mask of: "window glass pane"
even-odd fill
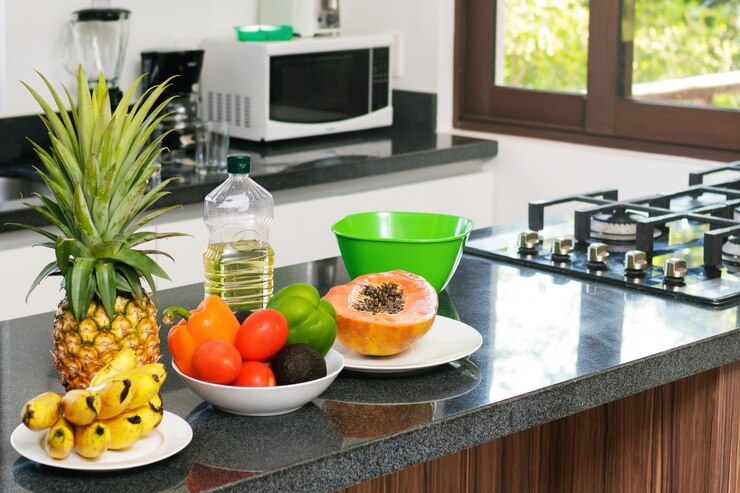
[[[497,4],[496,55],[495,80],[497,85],[521,88],[564,92],[585,93],[587,76],[588,35],[589,15],[588,0],[499,0]]]
[[[715,106],[729,108],[740,108],[740,39],[737,34],[740,21],[740,2],[736,0],[623,0],[623,16],[622,30],[625,83],[624,94],[636,99],[659,101],[682,104]]]

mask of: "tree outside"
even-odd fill
[[[709,104],[740,109],[740,42],[738,38],[738,24],[740,20],[740,3],[736,0],[623,0],[622,43],[632,43],[632,90],[636,97],[691,103]],[[586,92],[589,0],[508,0],[504,8],[504,85],[522,88],[579,93]],[[694,93],[707,95],[698,102]],[[709,86],[698,91],[693,85]]]

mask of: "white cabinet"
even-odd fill
[[[471,161],[306,187],[275,192],[275,216],[270,238],[275,254],[276,267],[339,255],[338,247],[330,228],[334,222],[349,213],[374,210],[395,210],[448,213],[468,217],[474,221],[475,228],[493,225],[493,176],[490,162]],[[25,295],[36,274],[54,257],[51,250],[30,245],[44,239],[35,233],[21,231],[0,234],[0,263],[3,273],[0,295],[3,320],[53,310],[62,296],[57,280],[49,279],[36,289],[25,303]],[[158,280],[158,290],[203,281],[201,256],[207,245],[207,232],[202,219],[202,203],[195,203],[167,214],[158,220],[154,227],[160,231],[178,231],[192,235],[157,241],[156,248],[170,253],[175,260],[174,264],[167,258],[159,259],[172,281]]]

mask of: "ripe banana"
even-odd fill
[[[64,416],[67,420],[76,425],[88,425],[97,419],[102,404],[100,396],[94,391],[87,389],[75,389],[67,392],[61,399],[61,404]]]
[[[49,456],[55,459],[62,459],[66,457],[71,453],[75,446],[74,429],[72,425],[63,417],[59,417],[57,421],[52,425],[48,431],[46,438],[45,445],[46,450]]]
[[[120,373],[115,376],[115,379],[129,378],[133,375],[144,373],[150,374],[163,381],[166,377],[166,371],[165,366],[161,363],[148,363],[148,364],[137,366],[129,370]]]
[[[125,449],[134,443],[142,436],[143,424],[142,418],[134,411],[128,411],[111,419],[102,421],[110,430],[111,441],[108,449],[115,450]]]
[[[143,426],[141,435],[143,436],[147,434],[157,427],[161,423],[163,416],[163,409],[161,397],[159,394],[151,399],[148,403],[133,410],[137,414],[141,417]]]
[[[30,430],[37,431],[50,427],[56,422],[60,415],[60,405],[62,396],[54,392],[45,392],[29,400],[24,406],[21,415],[22,421]]]
[[[99,456],[108,449],[111,442],[111,433],[107,425],[101,422],[94,422],[88,425],[75,427],[75,441],[77,453],[83,457],[88,458],[94,458]]]
[[[133,394],[133,398],[126,409],[135,409],[145,404],[157,395],[162,384],[166,380],[167,374],[164,366],[160,363],[152,363],[137,367],[129,371],[119,374],[116,378],[126,378],[131,380],[131,391]]]
[[[109,419],[119,414],[124,411],[129,407],[134,396],[131,379],[125,379],[109,381],[98,387],[88,389],[96,392],[99,396],[101,401],[101,408],[98,414],[98,419]]]
[[[113,359],[97,372],[91,381],[90,387],[95,387],[109,381],[118,374],[136,367],[137,361],[135,352],[132,348],[128,347],[118,352]]]

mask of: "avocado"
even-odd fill
[[[235,312],[234,313],[240,325],[243,323],[246,318],[253,313],[252,311],[247,309],[242,309],[244,310],[239,310]]]
[[[320,353],[307,344],[298,343],[284,346],[272,360],[271,365],[276,381],[278,385],[285,385],[305,382],[321,378],[327,375],[327,369],[325,360]]]

